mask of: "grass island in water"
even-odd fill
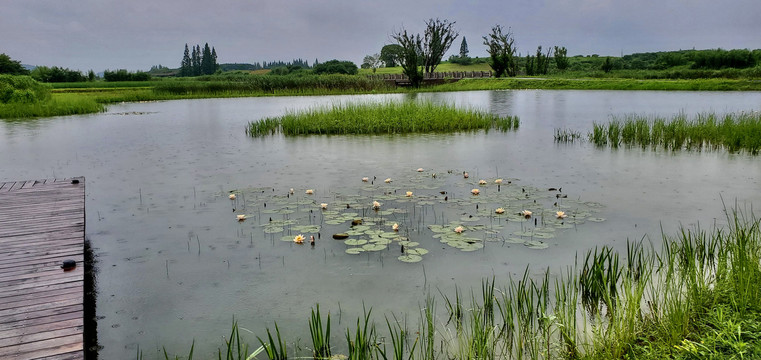
[[[359,134],[391,134],[471,131],[497,129],[502,131],[515,130],[519,125],[519,119],[515,116],[503,117],[472,109],[459,109],[453,106],[426,102],[387,102],[385,103],[345,104],[314,108],[303,112],[290,112],[280,117],[270,118],[250,122],[246,130],[247,134],[253,137],[282,133],[287,136],[318,134],[326,135]]]

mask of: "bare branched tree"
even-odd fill
[[[459,34],[454,28],[455,21],[450,23],[448,20],[441,20],[437,19],[431,19],[426,22],[426,29],[424,35],[423,51],[424,57],[424,72],[427,74],[433,73],[443,57]]]
[[[423,43],[419,34],[415,35],[410,34],[405,30],[404,29],[392,34],[391,37],[403,50],[400,59],[403,72],[407,76],[414,87],[419,87],[423,77],[422,73],[418,70],[418,66],[423,63]]]
[[[484,43],[488,48],[488,52],[490,55],[490,65],[495,72],[495,77],[508,76],[512,77],[516,76],[517,68],[515,55],[516,50],[512,33],[508,28],[507,33],[503,33],[502,25],[495,25],[492,29],[491,33],[483,37]]]

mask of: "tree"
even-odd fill
[[[181,64],[180,71],[179,75],[183,77],[191,76],[193,71],[192,68],[192,63],[188,46],[187,42],[185,46],[183,58]]]
[[[468,49],[468,45],[465,37],[463,37],[460,47],[459,55],[461,59],[468,58],[469,51]]]
[[[211,72],[212,74],[216,72],[218,70],[219,66],[218,62],[217,61],[217,54],[214,47],[212,47],[211,58],[212,58],[211,61],[212,65],[211,68]]]
[[[212,57],[211,50],[207,42],[202,50],[201,63],[201,73],[204,75],[208,75],[214,73],[214,65],[212,62]]]
[[[397,66],[401,64],[401,60],[403,56],[404,50],[399,44],[389,44],[382,47],[380,54],[380,60],[384,62],[386,67],[393,67]]]
[[[191,60],[192,68],[192,75],[194,76],[198,76],[202,74],[202,65],[201,61],[202,61],[201,49],[199,45],[196,45],[193,49]]]
[[[313,70],[315,74],[342,74],[355,75],[358,73],[358,69],[356,65],[352,62],[348,61],[340,61],[334,59],[314,66]]]
[[[413,35],[403,29],[398,32],[391,35],[392,37],[402,49],[402,55],[400,59],[400,65],[402,66],[403,72],[409,79],[413,87],[419,87],[421,82],[422,82],[423,76],[418,67],[423,61],[423,41],[419,34]]]
[[[484,43],[488,48],[488,52],[490,56],[489,64],[495,72],[495,77],[507,76],[516,77],[516,70],[517,66],[515,57],[516,49],[514,46],[514,39],[510,30],[503,34],[501,25],[495,25],[492,29],[491,33],[483,37]]]
[[[95,73],[92,69],[88,71],[88,76],[87,74],[88,81],[92,81],[91,82],[96,80],[96,75]]]
[[[372,55],[368,55],[364,57],[363,61],[362,68],[368,69],[372,69],[373,73],[375,73],[377,68],[383,63],[380,59],[380,54],[374,54]]]
[[[569,65],[569,61],[567,57],[567,48],[563,47],[554,46],[554,52],[553,56],[558,70],[563,71],[567,69]]]
[[[28,75],[29,71],[23,67],[19,61],[12,60],[9,56],[4,53],[0,54],[0,74],[23,75]]]
[[[550,51],[549,53],[549,49],[546,54],[542,53],[542,46],[540,45],[537,49],[533,64],[534,66],[532,73],[529,73],[528,66],[529,66],[527,62],[527,74],[532,75],[536,74],[537,75],[543,75],[548,73],[549,67],[549,61],[550,63],[549,57]]]
[[[426,29],[424,33],[423,46],[423,61],[424,71],[427,75],[433,73],[443,57],[459,34],[454,28],[455,21],[450,23],[448,20],[441,20],[437,19],[429,19],[426,23]]]
[[[612,70],[613,66],[613,64],[610,57],[606,57],[605,61],[604,62],[601,67],[602,70],[606,73],[610,72]]]

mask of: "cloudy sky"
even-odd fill
[[[438,18],[455,21],[460,34],[449,53],[457,52],[462,36],[467,38],[471,56],[486,55],[481,39],[496,24],[512,28],[519,53],[535,52],[536,47],[566,46],[569,55],[584,54],[616,55],[650,51],[717,48],[761,48],[761,0],[427,0],[336,0],[166,0],[0,0],[0,51],[25,64],[66,67],[83,71],[111,69],[148,70],[153,64],[179,68],[185,43],[215,46],[220,63],[290,60],[296,58],[325,61],[335,58],[360,63],[365,55],[379,52],[382,46],[390,42],[389,33],[402,28],[415,33],[422,32],[425,19]]]

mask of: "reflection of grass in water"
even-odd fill
[[[247,131],[248,135],[255,137],[281,132],[286,135],[333,134],[389,134],[470,131],[496,129],[506,131],[517,129],[519,125],[519,118],[512,116],[503,117],[471,109],[459,109],[449,105],[435,104],[431,102],[388,102],[377,104],[354,104],[332,105],[328,107],[319,107],[297,113],[291,112],[281,117],[250,122]]]
[[[593,124],[593,130],[588,139],[596,145],[616,147],[620,144],[660,147],[671,150],[685,149],[690,150],[713,149],[722,148],[732,152],[744,150],[756,155],[761,149],[761,113],[756,112],[748,113],[733,113],[722,116],[711,113],[698,115],[689,120],[685,114],[677,114],[669,120],[661,118],[651,118],[641,115],[630,115],[625,117],[622,124],[617,118],[606,124]]]
[[[418,323],[417,336],[412,346],[402,346],[409,343],[404,325],[394,317],[395,325],[386,317],[393,348],[393,354],[385,353],[384,334],[377,334],[369,310],[357,320],[357,330],[352,334],[347,328],[345,348],[352,359],[386,359],[389,354],[395,359],[469,358],[488,359],[523,358],[593,359],[648,358],[727,358],[733,356],[757,359],[761,354],[761,286],[761,221],[733,211],[727,227],[706,231],[699,229],[683,229],[674,237],[664,237],[663,248],[658,252],[643,242],[630,243],[624,257],[608,246],[589,251],[582,262],[551,279],[549,269],[539,278],[532,278],[528,267],[521,278],[510,278],[506,286],[498,289],[493,280],[483,281],[481,297],[471,295],[471,304],[462,306],[457,288],[453,302],[442,293],[453,323],[436,321],[434,298],[428,294]],[[287,343],[280,338],[275,342],[267,328],[270,341],[263,344],[270,358],[284,359]]]

